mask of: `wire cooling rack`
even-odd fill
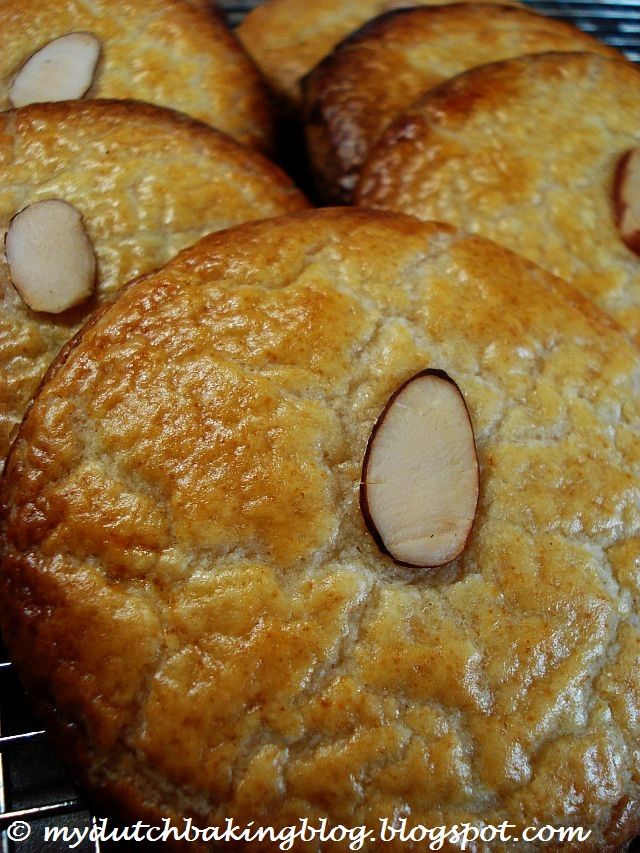
[[[95,818],[67,775],[60,761],[49,747],[40,725],[33,715],[4,649],[0,643],[0,853],[62,853],[70,848],[63,841],[49,842],[44,849],[42,840],[45,827],[53,825],[83,829],[91,826]],[[623,51],[631,60],[640,62],[640,0],[597,0],[531,0],[529,6],[547,15],[565,19]],[[218,0],[232,26],[236,26],[247,12],[259,3]],[[86,840],[74,848],[80,853],[105,853],[123,849],[122,844]],[[18,843],[10,840],[5,829],[16,820],[27,821],[33,829],[30,837]],[[631,852],[640,853],[640,839],[632,844]]]
[[[640,62],[640,3],[636,0],[600,0],[593,2],[586,0],[534,0],[528,4],[537,11],[553,17],[562,18],[566,20],[624,52],[633,61]]]

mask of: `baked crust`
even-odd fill
[[[245,17],[238,29],[238,35],[249,53],[253,57],[285,109],[297,112],[302,105],[301,79],[317,65],[341,41],[365,23],[383,13],[404,4],[398,0],[291,0],[265,0]],[[411,0],[414,6],[439,5],[438,0]],[[515,1],[507,5],[521,5]]]
[[[613,187],[617,163],[626,151],[640,144],[640,129],[634,117],[640,109],[640,71],[630,63],[587,54],[546,54],[509,60],[469,71],[429,92],[394,122],[371,152],[355,195],[358,204],[402,211],[427,219],[439,219],[493,239],[570,281],[612,315],[637,339],[640,334],[640,259],[623,243],[616,224]]]
[[[640,707],[639,538],[640,444],[638,440],[640,353],[600,312],[565,284],[482,238],[460,236],[447,227],[381,213],[324,210],[244,226],[205,238],[157,273],[132,284],[70,343],[43,384],[12,448],[3,479],[1,615],[3,633],[23,679],[48,712],[49,725],[91,790],[144,818],[193,816],[202,825],[220,824],[225,817],[279,827],[304,817],[352,826],[401,815],[428,826],[465,822],[582,825],[593,830],[588,843],[562,850],[605,851],[625,842],[637,827]],[[461,387],[474,424],[481,472],[480,506],[468,548],[455,563],[436,571],[400,568],[377,549],[358,510],[358,483],[367,438],[391,391],[426,366],[444,369]],[[478,853],[524,849],[492,843]],[[370,849],[408,850],[412,845],[388,843]]]
[[[70,202],[80,211],[96,251],[98,266],[98,286],[90,302],[58,315],[35,312],[28,308],[11,283],[4,253],[0,261],[0,466],[29,400],[52,359],[98,305],[113,299],[118,287],[131,278],[161,267],[176,253],[209,232],[247,221],[302,209],[307,203],[287,177],[266,159],[207,126],[170,111],[138,103],[114,101],[74,102],[30,106],[0,116],[0,232],[4,235],[13,216],[30,203],[55,196]]]
[[[234,35],[229,31],[213,2],[181,0],[94,0],[90,3],[74,0],[47,4],[46,10],[29,0],[4,0],[2,12],[3,18],[0,32],[0,110],[11,108],[8,97],[13,77],[31,55],[51,40],[71,32],[90,31],[101,40],[102,51],[93,85],[86,97],[106,99],[135,99],[184,112],[227,133],[245,144],[266,151],[272,148],[273,128],[267,94],[259,74]]]
[[[368,153],[390,123],[426,91],[447,79],[476,66],[521,55],[553,51],[588,51],[623,60],[617,51],[567,23],[522,8],[476,3],[455,3],[450,5],[398,10],[376,19],[338,46],[303,82],[304,109],[308,147],[318,187],[328,200],[348,203]]]

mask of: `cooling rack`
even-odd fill
[[[0,853],[62,853],[69,848],[63,841],[49,842],[44,849],[42,843],[44,828],[51,825],[83,828],[90,827],[96,819],[67,775],[60,761],[49,747],[44,733],[32,713],[3,647],[0,642]],[[550,16],[565,19],[623,51],[633,61],[640,62],[640,0],[597,0],[533,0],[528,4],[536,10]],[[233,27],[259,2],[238,2],[218,0]],[[30,838],[18,843],[13,842],[7,837],[6,828],[15,820],[26,820],[33,829]],[[79,853],[112,853],[123,845],[86,840],[75,848]],[[630,847],[630,853],[640,853],[640,838]]]
[[[600,0],[593,2],[586,0],[534,0],[528,4],[537,11],[553,17],[562,18],[570,22],[622,51],[635,62],[640,62],[640,3],[636,0]]]

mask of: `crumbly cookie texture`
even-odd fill
[[[640,108],[640,71],[630,63],[587,54],[548,54],[504,61],[474,69],[432,90],[394,122],[373,150],[364,169],[356,195],[358,204],[402,211],[427,219],[441,220],[493,239],[566,279],[614,316],[635,339],[640,339],[640,259],[622,240],[616,220],[614,185],[617,166],[624,153],[640,144],[640,128],[634,117]]]
[[[299,110],[302,98],[300,82],[336,45],[367,21],[402,5],[398,0],[291,0],[266,0],[248,14],[238,28],[238,35],[249,53],[253,57],[274,91],[290,109]],[[438,0],[412,0],[411,6],[439,5]]]
[[[12,284],[4,252],[0,261],[0,464],[4,459],[20,420],[43,375],[63,345],[87,319],[96,306],[114,298],[118,287],[133,277],[158,269],[179,251],[208,233],[246,221],[302,209],[307,203],[288,178],[265,159],[206,126],[172,112],[151,106],[123,102],[93,101],[29,106],[0,116],[0,232],[5,235],[12,217],[24,208],[40,200],[57,198],[76,206],[97,255],[97,289],[88,303],[56,315],[31,311]]]
[[[442,226],[375,212],[325,211],[298,214],[209,236],[152,276],[131,285],[68,346],[51,371],[22,426],[5,470],[2,527],[1,622],[13,658],[61,744],[93,790],[140,816],[191,816],[208,825],[229,817],[274,827],[323,817],[348,826],[405,816],[411,824],[493,823],[583,825],[593,832],[587,844],[562,849],[605,852],[628,839],[638,824],[640,685],[640,450],[640,353],[606,317],[564,283],[490,242]],[[402,568],[379,551],[358,510],[358,488],[366,441],[383,406],[400,383],[426,367],[443,368],[462,390],[473,422],[480,466],[480,498],[474,530],[461,558],[437,571]],[[493,843],[478,851],[521,850]],[[372,849],[410,850],[392,842]]]
[[[96,98],[135,99],[178,110],[212,125],[244,143],[262,150],[270,150],[272,142],[272,121],[266,93],[257,71],[236,38],[228,29],[213,2],[177,0],[68,0],[44,6],[25,0],[5,0],[0,38],[0,110],[10,108],[9,93],[16,74],[30,57],[52,40],[73,32],[90,32],[101,42],[101,54],[94,81],[86,97]]]
[[[391,122],[421,95],[443,81],[473,67],[512,57],[549,51],[586,51],[624,59],[617,51],[567,23],[515,7],[474,3],[454,3],[447,5],[399,10],[377,19],[337,47],[304,81],[306,132],[312,162],[319,186],[325,198],[348,203],[369,151]]]

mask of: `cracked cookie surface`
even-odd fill
[[[625,245],[618,230],[614,200],[616,166],[627,151],[640,145],[640,129],[635,117],[640,107],[640,72],[633,64],[589,54],[550,53],[518,58],[473,69],[433,89],[393,122],[372,150],[362,172],[355,198],[359,205],[399,211],[426,219],[444,221],[491,239],[519,253],[572,283],[624,326],[632,337],[640,341],[640,258]]]
[[[178,110],[222,130],[242,142],[262,150],[269,150],[272,140],[272,122],[265,90],[257,72],[236,38],[228,29],[213,4],[193,3],[186,0],[65,0],[55,3],[35,4],[27,0],[5,0],[0,35],[0,110],[10,109],[9,92],[14,77],[28,58],[49,42],[71,32],[90,32],[101,41],[101,54],[93,83],[86,98],[134,99]]]
[[[82,101],[57,104],[32,105],[0,116],[0,232],[5,235],[12,217],[29,204],[48,198],[60,198],[74,205],[81,214],[98,258],[97,290],[87,303],[57,315],[30,310],[11,284],[4,251],[0,260],[0,463],[5,457],[28,402],[54,357],[98,305],[114,299],[118,288],[132,278],[158,268],[179,251],[208,233],[246,221],[302,209],[307,203],[283,173],[257,153],[243,147],[208,127],[171,111],[132,102]]]
[[[129,286],[60,356],[24,422],[5,471],[2,528],[2,626],[10,651],[56,737],[92,789],[140,817],[191,816],[208,826],[229,817],[262,825],[287,826],[304,816],[352,826],[405,815],[411,824],[491,823],[584,825],[593,835],[579,850],[605,851],[628,839],[637,827],[640,717],[640,434],[640,353],[606,317],[564,283],[492,243],[438,226],[384,213],[329,210],[297,214],[208,236],[157,273]],[[467,549],[454,563],[435,571],[402,568],[380,552],[364,526],[357,501],[361,465],[370,431],[393,389],[428,366],[446,370],[463,392],[474,425],[481,473],[478,515]]]
[[[588,51],[622,59],[621,53],[567,23],[515,7],[477,3],[454,3],[449,5],[402,9],[377,19],[338,46],[304,81],[306,136],[317,181],[326,198],[348,203],[368,153],[390,123],[424,93],[443,81],[471,68],[511,57],[548,51]]]

